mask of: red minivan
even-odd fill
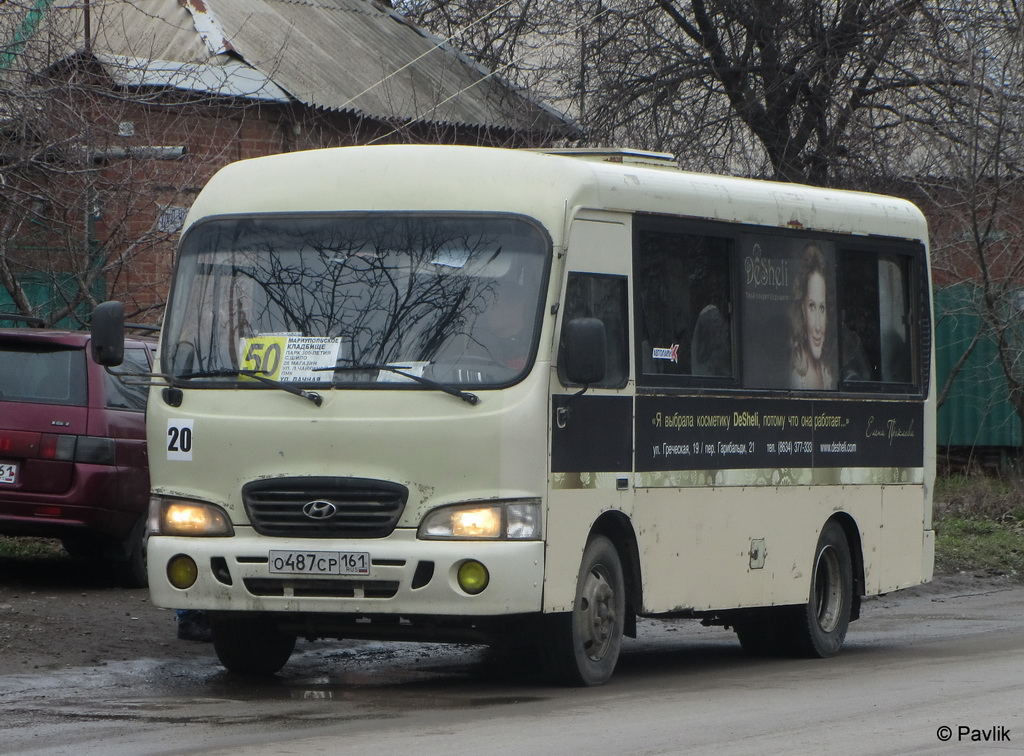
[[[127,586],[145,587],[145,529],[149,495],[149,481],[145,437],[146,386],[137,379],[123,383],[91,359],[90,333],[20,328],[0,330],[0,535],[58,538],[71,556],[115,562]],[[155,342],[142,338],[125,340],[125,358],[117,373],[150,373]]]

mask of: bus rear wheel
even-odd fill
[[[733,620],[733,627],[744,651],[752,656],[769,657],[785,655],[786,651],[786,644],[780,635],[781,629],[779,625],[778,618],[782,609],[777,607],[746,610],[741,618]]]
[[[294,649],[297,637],[283,632],[266,616],[246,613],[214,612],[209,614],[214,649],[222,665],[230,672],[248,676],[269,676],[275,674],[286,664]]]
[[[792,653],[796,656],[826,658],[836,655],[842,646],[848,630],[853,600],[852,562],[849,544],[841,527],[831,520],[824,527],[819,537],[814,556],[809,600],[806,605],[795,607],[787,622]]]
[[[743,648],[747,653],[757,656],[783,656],[813,658],[828,658],[838,653],[845,639],[849,624],[853,599],[852,561],[849,545],[842,528],[836,523],[829,521],[823,529],[816,546],[811,575],[810,596],[807,604],[747,610],[734,621],[734,629]]]
[[[577,582],[574,604],[571,613],[551,615],[551,632],[546,642],[545,649],[549,671],[559,683],[578,686],[593,686],[605,684],[612,675],[621,649],[625,616],[625,586],[622,567],[618,552],[610,540],[598,535],[590,541],[585,549]]]

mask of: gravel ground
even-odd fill
[[[177,640],[174,612],[152,606],[147,589],[123,589],[101,565],[68,560],[0,558],[0,675],[30,673],[34,670],[99,665],[109,662],[147,658],[161,659],[212,655],[210,644]]]

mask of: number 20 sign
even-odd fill
[[[168,420],[166,441],[167,447],[167,459],[175,461],[192,461],[193,429],[194,419],[184,419],[172,418]]]

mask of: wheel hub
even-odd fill
[[[583,587],[581,606],[581,633],[583,637],[583,646],[589,658],[600,661],[608,650],[611,642],[617,617],[614,605],[615,593],[604,571],[599,567],[590,571]]]
[[[834,548],[829,547],[822,550],[815,567],[814,584],[814,594],[816,621],[823,632],[833,632],[839,624],[843,601],[842,576],[838,556]]]

